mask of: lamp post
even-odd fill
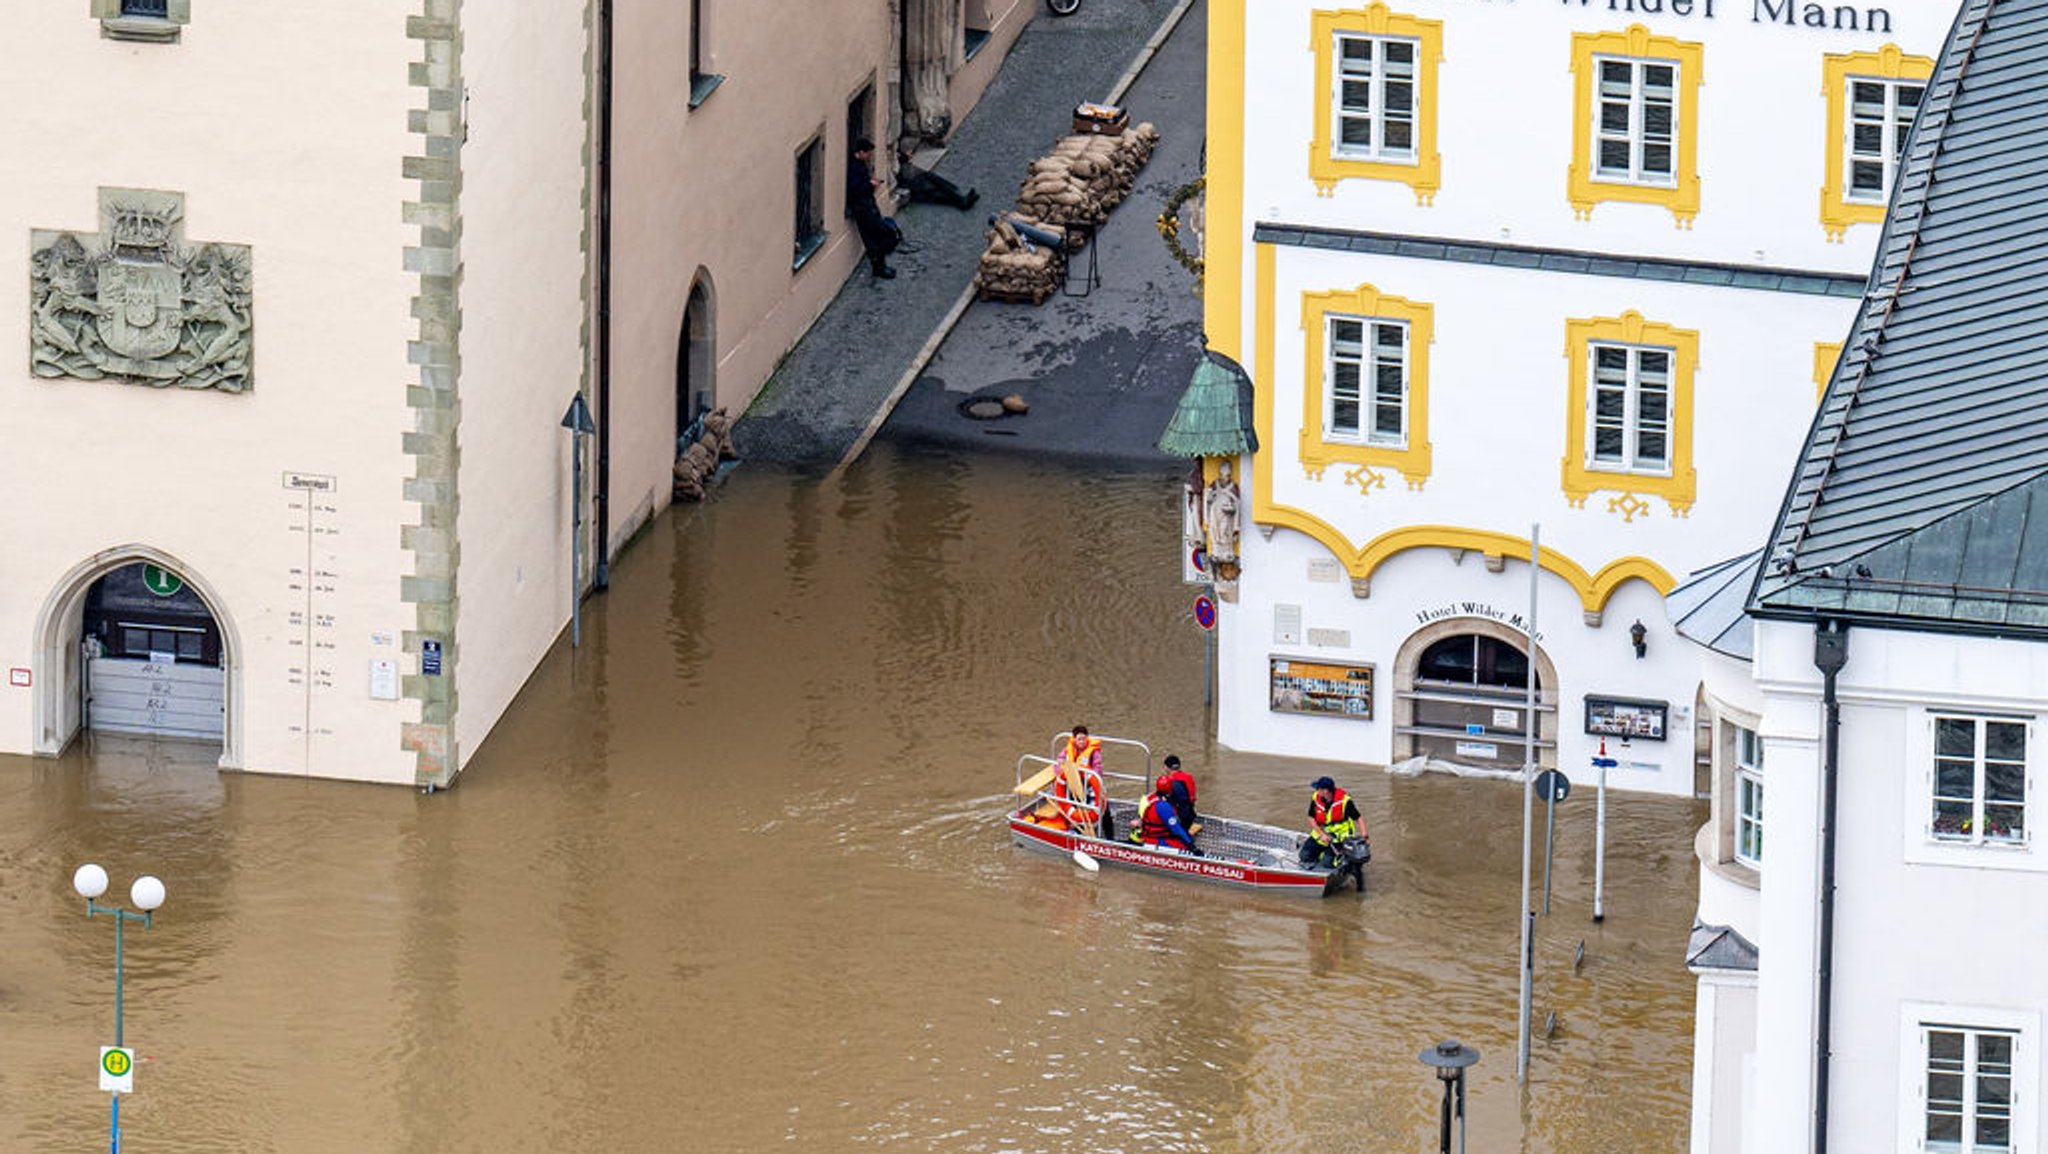
[[[1465,1070],[1481,1058],[1478,1051],[1455,1040],[1444,1040],[1418,1054],[1419,1061],[1434,1070],[1443,1087],[1440,1127],[1440,1154],[1451,1154],[1452,1119],[1456,1116],[1458,1136],[1457,1154],[1465,1154]]]
[[[140,913],[110,905],[103,905],[96,901],[108,889],[108,875],[100,865],[88,863],[76,869],[73,879],[74,890],[87,900],[87,915],[106,914],[115,918],[115,1024],[114,1051],[122,1053],[117,1070],[106,1055],[102,1057],[103,1076],[125,1077],[131,1069],[124,1047],[122,1002],[123,974],[123,927],[128,920],[138,921],[147,929],[152,923],[152,912],[163,904],[166,894],[164,885],[157,877],[146,875],[137,878],[131,886],[130,901]],[[120,1154],[119,1104],[120,1090],[110,1093],[110,1154]]]

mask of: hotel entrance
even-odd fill
[[[1394,700],[1395,760],[1423,757],[1482,769],[1515,770],[1523,765],[1531,729],[1526,725],[1528,660],[1525,637],[1518,631],[1482,618],[1439,620],[1407,639],[1397,655]],[[1537,724],[1534,731],[1538,766],[1555,765],[1555,671],[1539,646],[1536,656]]]

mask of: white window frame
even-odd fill
[[[1330,145],[1332,154],[1336,159],[1410,165],[1420,164],[1419,140],[1422,111],[1421,40],[1414,38],[1339,31],[1334,36],[1330,99],[1332,103]],[[1395,44],[1408,49],[1407,73],[1408,101],[1404,112],[1391,117],[1386,94],[1390,79],[1388,74],[1387,49]],[[1352,72],[1346,43],[1371,45],[1371,58],[1364,74]],[[1347,81],[1362,81],[1368,86],[1367,105],[1363,110],[1348,109],[1345,97]],[[1362,119],[1367,123],[1370,140],[1364,145],[1345,142],[1345,125]],[[1409,143],[1405,148],[1392,148],[1386,143],[1388,123],[1406,123]]]
[[[1845,77],[1843,127],[1844,137],[1838,144],[1843,151],[1841,196],[1846,203],[1883,205],[1888,203],[1903,156],[1905,139],[1930,81],[1857,75]],[[1858,85],[1873,85],[1882,89],[1882,101],[1876,117],[1859,116]],[[1856,178],[1857,165],[1873,163],[1880,165],[1881,183],[1875,193],[1858,190]],[[1876,126],[1881,133],[1880,153],[1876,156],[1858,151],[1856,141],[1858,126]],[[1900,117],[1902,92],[1908,88],[1916,92],[1912,108]]]
[[[1592,77],[1591,171],[1594,181],[1674,189],[1678,180],[1681,135],[1679,91],[1685,79],[1680,60],[1594,54]],[[1629,68],[1628,91],[1617,100],[1607,87],[1606,70],[1612,64]],[[1625,142],[1629,158],[1626,168],[1611,167],[1603,161],[1603,143]],[[1668,79],[1662,99],[1652,98],[1647,83],[1651,69],[1665,69]],[[1652,108],[1661,104],[1669,115],[1665,131],[1653,135],[1650,126]],[[1626,126],[1607,127],[1605,114],[1610,106],[1626,108]],[[1654,146],[1664,148],[1665,165],[1660,171],[1648,165],[1648,151]]]
[[[1678,350],[1664,346],[1594,340],[1587,343],[1586,386],[1586,442],[1583,448],[1587,470],[1608,473],[1629,473],[1662,477],[1671,477],[1674,442],[1679,431],[1676,427],[1676,402],[1678,363]],[[1626,356],[1620,388],[1623,395],[1622,452],[1619,458],[1603,458],[1597,449],[1603,426],[1599,407],[1603,389],[1611,392],[1615,386],[1601,379],[1600,357],[1603,350],[1619,350]],[[1637,458],[1641,435],[1649,431],[1643,415],[1643,354],[1647,353],[1661,354],[1665,358],[1664,378],[1661,388],[1664,398],[1664,413],[1661,426],[1664,446],[1662,460],[1646,465]]]
[[[1753,729],[1735,724],[1732,760],[1735,786],[1733,855],[1735,859],[1754,868],[1761,868],[1763,853],[1764,815],[1763,807],[1764,793],[1763,773],[1764,747],[1760,735]]]
[[[2034,724],[2029,718],[1944,710],[1929,713],[1925,806],[1927,839],[1941,844],[2001,848],[2025,848],[2030,844],[2033,823],[2029,813],[2033,782]],[[1986,835],[1988,798],[1986,749],[1988,725],[2020,725],[2025,748],[2018,763],[2022,776],[2019,806],[2021,830],[2019,837],[1990,837]],[[1971,760],[1973,781],[1970,797],[1940,794],[1940,766],[1942,761],[1940,731],[1943,722],[1964,722],[1972,725],[1973,745]],[[1971,814],[1961,831],[1937,831],[1936,826],[1936,806],[1942,802],[1970,802]]]
[[[1897,1114],[1897,1148],[1899,1154],[1947,1154],[1971,1150],[1971,1143],[1930,1145],[1926,1140],[1927,1111],[1928,1032],[1941,1030],[2008,1034],[2014,1038],[2011,1068],[2011,1122],[2009,1147],[1976,1147],[1972,1154],[2035,1151],[2039,1110],[2035,1092],[2038,1085],[2040,1018],[2037,1010],[1906,1001],[1900,1008]]]
[[[1324,403],[1323,426],[1325,440],[1406,450],[1411,425],[1409,407],[1412,394],[1412,333],[1408,321],[1390,318],[1331,313],[1325,315],[1324,352]],[[1379,389],[1382,330],[1398,331],[1400,338],[1399,393],[1390,397]],[[1340,356],[1336,328],[1341,324],[1360,325],[1360,354],[1356,358]],[[1358,387],[1340,391],[1337,374],[1341,363],[1356,364]],[[1377,418],[1383,410],[1398,414],[1399,431],[1382,431]],[[1348,424],[1338,420],[1339,404],[1348,401],[1356,406],[1357,420]]]

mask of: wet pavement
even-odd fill
[[[874,281],[863,263],[775,372],[734,429],[737,448],[748,462],[828,467],[840,461],[887,408],[902,378],[972,282],[989,214],[1010,208],[1029,164],[1069,131],[1075,104],[1105,97],[1178,5],[1178,0],[1088,0],[1073,17],[1054,19],[1041,10],[1017,42],[983,99],[957,128],[937,172],[963,187],[976,187],[983,198],[971,212],[924,204],[906,205],[895,213],[917,250],[891,258],[900,275],[892,281]],[[1184,15],[1160,56],[1174,59],[1148,66],[1127,101],[1142,120],[1149,91],[1169,82],[1195,98],[1157,106],[1153,118],[1167,137],[1161,149],[1189,159],[1199,153],[1202,125],[1200,42],[1205,34],[1206,4],[1198,1]],[[1110,387],[1120,387],[1144,366],[1143,382],[1171,380],[1176,368],[1159,358],[1174,354],[1187,358],[1149,436],[1157,437],[1199,350],[1188,346],[1183,334],[1151,333],[1154,341],[1112,349]],[[1193,176],[1193,164],[1156,157],[1142,178],[1152,192],[1128,200],[1111,218],[1146,232],[1161,261],[1166,255],[1150,226],[1171,168]],[[932,370],[954,388],[985,375],[961,349],[984,338],[971,336],[947,343],[948,368]],[[1143,263],[1106,253],[1102,265],[1105,281],[1128,295]],[[1167,262],[1179,278],[1173,304],[1198,318],[1191,278]],[[1010,322],[1012,326],[1050,327],[1063,310],[1047,304],[1032,322]],[[1035,426],[1048,426],[1063,408],[1050,393]],[[1090,310],[1110,313],[1118,294],[1099,296]],[[1195,40],[1193,78],[1186,75],[1187,39]],[[1151,423],[1150,409],[1132,415],[1132,428]],[[1084,333],[1056,337],[1071,343]],[[1086,434],[1087,424],[1066,428]]]
[[[1155,447],[1199,359],[1202,347],[1200,282],[1172,259],[1154,223],[1174,190],[1200,175],[1205,123],[1206,3],[1197,3],[1146,67],[1123,101],[1134,123],[1153,122],[1163,137],[1126,201],[1113,212],[1098,234],[1092,265],[1085,252],[1074,260],[1068,288],[1041,305],[977,301],[966,313],[881,428],[880,439],[952,446],[971,451],[1008,451],[1144,462],[1167,460]],[[961,405],[974,397],[1021,395],[1031,407],[1027,414],[982,421],[962,414]],[[1090,284],[1085,275],[1093,267],[1101,283]]]
[[[127,931],[126,1036],[142,1057],[122,1118],[130,1151],[533,1152],[863,1150],[1316,1154],[1433,1149],[1437,1085],[1415,1053],[1443,1035],[1473,1043],[1472,1151],[1680,1151],[1686,1141],[1693,984],[1680,959],[1694,897],[1696,804],[1634,795],[1611,799],[1606,924],[1591,925],[1591,800],[1559,807],[1555,912],[1538,924],[1536,1018],[1558,1014],[1555,1036],[1537,1039],[1528,1087],[1513,1082],[1520,793],[1514,786],[1231,753],[1214,747],[1202,692],[1203,648],[1177,577],[1177,469],[1076,470],[1071,463],[882,446],[829,480],[748,467],[728,477],[711,503],[658,517],[587,609],[583,648],[551,653],[451,792],[217,774],[190,746],[100,739],[53,762],[0,757],[0,1151],[76,1151],[103,1143],[107,1109],[91,1065],[111,1033],[112,927],[69,891],[74,866],[99,859],[120,891],[143,871],[160,873],[170,893],[153,929]],[[1293,826],[1312,776],[1328,770],[1360,798],[1376,848],[1367,895],[1284,899],[1105,869],[1099,875],[1010,845],[1001,818],[1018,758],[1076,719],[1181,754],[1213,811]],[[1086,565],[1067,555],[1074,533],[1093,543]]]

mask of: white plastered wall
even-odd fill
[[[399,437],[412,421],[406,398],[410,284],[401,255],[414,236],[399,214],[409,190],[398,161],[409,151],[406,4],[377,0],[323,11],[319,36],[282,31],[272,6],[253,0],[210,0],[172,45],[106,41],[86,4],[31,4],[13,13],[0,60],[0,102],[25,112],[11,119],[7,148],[21,162],[0,185],[0,244],[15,272],[0,277],[0,454],[12,476],[0,517],[0,666],[30,668],[40,686],[55,677],[34,650],[46,605],[63,600],[65,577],[102,552],[140,546],[185,564],[232,622],[242,713],[232,723],[229,764],[269,772],[410,781],[413,757],[398,747],[400,723],[417,718],[417,704],[369,699],[368,660],[400,654],[371,640],[412,627],[413,610],[399,600],[399,526],[417,518],[401,487],[410,470]],[[183,192],[186,242],[218,241],[253,246],[254,391],[238,396],[95,381],[34,379],[27,371],[29,230],[97,231],[100,186]],[[307,614],[308,512],[282,481],[287,470],[333,477],[337,488],[314,514],[313,582],[326,587],[309,610],[332,623],[315,633],[292,614]],[[0,752],[28,753],[45,746],[34,720],[35,688],[0,687]]]
[[[468,137],[463,147],[459,514],[457,740],[467,763],[571,615],[572,441],[560,422],[583,379],[583,347],[584,26],[581,5],[518,6],[471,3],[463,6],[463,80],[469,92]],[[594,473],[594,454],[586,453],[586,487]]]

